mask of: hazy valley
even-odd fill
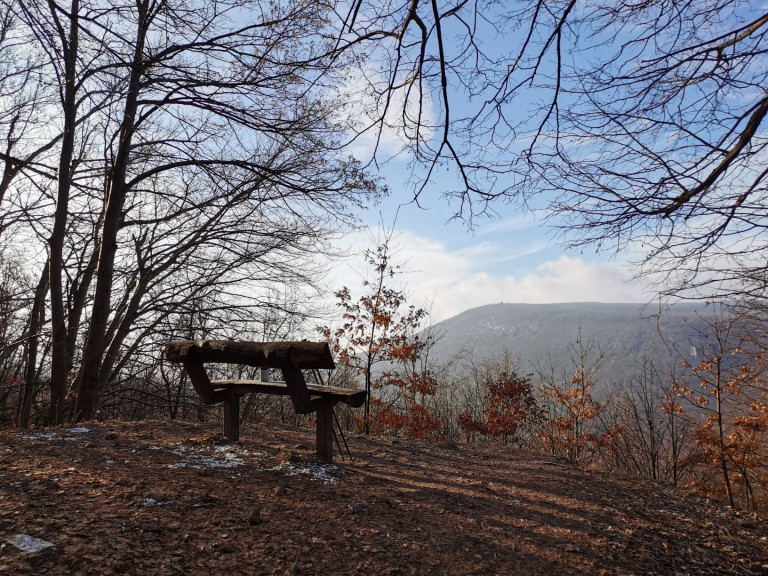
[[[520,370],[527,373],[553,365],[558,372],[570,366],[570,348],[580,336],[585,343],[594,342],[607,353],[596,387],[598,393],[611,383],[619,384],[631,377],[634,368],[642,363],[645,357],[652,358],[657,369],[665,375],[671,367],[680,364],[680,357],[671,346],[675,344],[680,353],[691,357],[700,337],[698,333],[711,310],[702,304],[682,303],[663,309],[659,316],[658,308],[636,304],[576,303],[554,304],[515,304],[501,303],[471,309],[433,326],[438,338],[432,357],[441,364],[459,356],[471,356],[475,361],[499,356],[506,350],[519,361]]]

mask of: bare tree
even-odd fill
[[[569,70],[570,102],[556,118],[557,135],[541,154],[531,156],[531,165],[554,194],[554,218],[563,218],[564,229],[575,234],[574,244],[588,243],[622,248],[633,242],[643,243],[643,270],[660,274],[662,292],[696,295],[698,290],[725,295],[752,293],[765,295],[764,253],[766,248],[765,167],[766,136],[763,126],[768,107],[765,89],[768,72],[765,57],[768,13],[744,2],[718,1],[702,3],[649,2],[640,7],[595,7],[574,31],[575,60],[590,43],[601,42],[604,55],[588,70],[576,64]],[[578,32],[588,25],[593,31],[589,40],[578,41]],[[613,24],[603,32],[595,31],[610,18]]]
[[[764,296],[768,282],[764,261],[766,247],[766,116],[768,112],[766,47],[768,19],[764,6],[742,0],[619,2],[536,1],[532,2],[463,1],[380,3],[356,0],[344,15],[338,48],[344,51],[366,43],[370,53],[358,72],[373,99],[368,127],[379,134],[394,123],[410,141],[416,161],[426,169],[415,182],[417,199],[437,167],[454,169],[457,185],[445,193],[457,201],[457,214],[468,217],[487,210],[494,199],[513,200],[546,207],[551,223],[560,228],[567,244],[620,250],[637,246],[641,271],[658,273],[660,292],[696,295],[697,291]]]
[[[614,400],[608,413],[602,416],[609,421],[603,424],[611,436],[611,457],[624,472],[655,480],[660,479],[668,430],[665,425],[665,413],[661,410],[659,392],[662,388],[659,375],[650,358],[644,358],[643,363],[635,368],[631,380],[619,389],[613,391],[611,395]]]
[[[7,424],[19,419],[23,404],[26,399],[26,391],[23,382],[24,357],[23,353],[26,346],[26,317],[25,310],[30,304],[31,281],[19,256],[6,246],[0,246],[0,422]]]
[[[713,306],[712,318],[707,318],[692,344],[696,356],[680,355],[685,371],[678,376],[674,386],[679,397],[686,401],[689,415],[697,425],[696,441],[703,451],[702,469],[710,468],[717,471],[722,483],[722,491],[732,508],[737,505],[734,481],[745,487],[747,505],[754,506],[752,483],[765,464],[759,457],[756,462],[752,457],[755,450],[755,440],[760,443],[759,435],[765,433],[766,425],[764,414],[753,409],[763,398],[761,350],[754,350],[744,338],[739,318],[730,314],[723,305]],[[744,431],[758,430],[758,438]]]
[[[48,290],[52,338],[50,422],[62,420],[67,390],[76,390],[76,419],[92,417],[101,387],[118,376],[132,355],[166,317],[203,293],[209,310],[231,311],[240,306],[258,306],[257,288],[276,282],[308,284],[314,277],[312,257],[327,246],[328,232],[348,221],[361,198],[376,192],[376,185],[355,162],[341,156],[335,134],[334,107],[319,79],[325,71],[319,39],[327,25],[327,5],[320,3],[275,6],[269,11],[242,1],[185,3],[163,0],[126,1],[74,0],[66,5],[53,0],[46,3],[13,2],[10,7],[28,47],[34,46],[44,86],[58,96],[58,104],[42,108],[63,128],[47,139],[37,172],[22,162],[26,188],[16,195],[46,199],[25,211],[27,224],[48,246],[47,274],[39,289]]]
[[[469,217],[488,210],[493,199],[525,201],[543,193],[555,222],[569,233],[568,241],[622,249],[637,239],[645,243],[645,265],[670,279],[665,291],[716,286],[724,292],[765,294],[765,212],[764,121],[767,110],[764,43],[768,17],[751,3],[729,0],[682,4],[666,0],[637,3],[515,2],[453,0],[386,4],[371,1],[258,4],[237,0],[212,3],[169,0],[83,0],[36,2],[0,2],[0,80],[11,95],[0,121],[4,146],[3,214],[22,220],[28,234],[46,245],[48,274],[38,287],[49,292],[51,339],[51,422],[62,418],[63,400],[75,374],[79,419],[92,416],[100,387],[120,363],[116,355],[135,334],[128,328],[161,277],[172,269],[154,258],[155,226],[164,221],[169,239],[178,218],[245,190],[269,196],[262,204],[292,217],[286,223],[311,222],[317,213],[349,215],[341,198],[376,191],[360,167],[341,158],[345,142],[370,132],[380,145],[385,131],[394,128],[410,146],[417,166],[414,194],[417,200],[438,168],[452,168],[458,185],[445,193],[457,200],[457,214]],[[346,122],[358,85],[365,112]],[[244,267],[258,250],[238,244]],[[152,263],[148,268],[130,268],[142,259]]]

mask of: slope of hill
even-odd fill
[[[159,422],[120,423],[108,422],[39,431],[0,430],[0,574],[146,575],[273,574],[281,575],[512,574],[582,575],[687,574],[759,574],[768,570],[768,524],[667,486],[578,469],[540,455],[509,449],[499,444],[448,445],[413,441],[388,442],[373,438],[348,438],[355,461],[329,466],[312,460],[313,431],[269,426],[243,428],[243,442],[224,444],[202,424]]]
[[[670,350],[658,332],[656,310],[636,304],[572,303],[562,304],[505,304],[501,303],[471,309],[435,325],[435,332],[442,335],[433,352],[435,358],[442,362],[466,351],[471,353],[475,359],[497,356],[506,349],[519,360],[522,371],[532,371],[538,367],[548,367],[550,363],[559,368],[569,367],[569,346],[579,338],[579,330],[583,342],[596,342],[608,353],[600,375],[599,388],[612,383],[622,383],[642,361],[646,353],[651,357],[661,374],[666,374],[669,366],[679,361],[677,355]],[[659,321],[667,338],[673,339],[685,354],[692,354],[691,340],[697,344],[696,331],[701,328],[703,318],[711,312],[701,304],[680,303],[664,311]]]

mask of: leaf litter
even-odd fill
[[[763,519],[732,511],[719,504],[665,485],[576,468],[540,455],[489,443],[447,448],[421,441],[348,437],[354,460],[330,465],[316,461],[312,447],[314,430],[265,425],[241,428],[241,443],[224,442],[220,434],[206,434],[196,422],[88,423],[88,433],[62,428],[43,432],[0,431],[0,574],[189,574],[194,576],[214,573],[291,574],[538,574],[657,575],[762,574],[768,570],[768,527]],[[51,545],[46,548],[29,548],[36,540]]]

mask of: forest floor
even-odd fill
[[[687,575],[768,573],[768,523],[664,485],[607,475],[566,465],[547,457],[493,444],[455,445],[356,437],[348,438],[354,460],[327,465],[314,460],[314,431],[267,426],[242,428],[242,441],[232,445],[201,423],[135,422],[88,423],[80,427],[0,432],[0,574],[178,574],[199,575],[222,574],[334,575],[341,574],[532,574]]]

